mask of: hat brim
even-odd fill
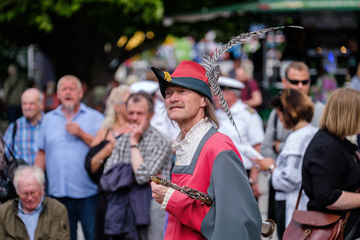
[[[188,77],[172,77],[170,82],[169,82],[164,79],[165,75],[162,71],[154,67],[151,67],[151,69],[157,77],[159,84],[160,91],[165,100],[166,96],[165,95],[165,90],[168,84],[172,84],[184,87],[193,90],[206,97],[212,102],[212,96],[210,88],[205,82],[200,80],[196,78]]]

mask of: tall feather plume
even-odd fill
[[[204,54],[201,64],[206,70],[206,75],[209,80],[209,84],[214,94],[216,94],[219,98],[220,104],[223,110],[224,110],[233,126],[236,130],[241,141],[241,138],[238,130],[232,115],[226,102],[224,98],[219,85],[218,84],[218,79],[220,75],[220,67],[217,65],[215,65],[216,62],[222,54],[231,48],[239,44],[242,44],[248,37],[252,37],[261,34],[267,33],[267,32],[287,27],[298,28],[303,29],[303,27],[295,26],[284,26],[280,27],[273,27],[252,32],[242,34],[234,38],[227,43],[219,50],[215,50],[212,54],[208,53]]]

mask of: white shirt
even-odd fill
[[[253,165],[252,161],[242,152],[242,145],[248,145],[253,146],[260,143],[264,140],[264,133],[263,124],[262,120],[256,111],[244,103],[240,100],[238,100],[229,108],[232,114],[241,137],[241,141],[233,126],[227,116],[225,112],[221,109],[217,109],[216,113],[218,117],[220,125],[219,132],[223,133],[231,138],[241,155],[244,164],[246,169],[251,169]]]
[[[178,165],[189,165],[197,148],[204,136],[209,130],[213,125],[208,121],[208,118],[203,118],[205,119],[201,119],[198,123],[194,125],[186,135],[185,138],[181,132],[180,132],[173,144],[172,146],[173,148],[176,152],[176,160],[175,164]]]
[[[292,214],[295,208],[300,187],[302,180],[302,169],[303,157],[308,145],[318,130],[319,129],[311,124],[308,125],[293,132],[287,137],[283,150],[279,154],[276,160],[276,167],[272,174],[272,183],[275,190],[277,190],[275,194],[275,199],[279,201],[286,200],[286,214],[285,218],[286,226],[290,223]],[[306,210],[306,206],[309,199],[303,191],[298,210]]]

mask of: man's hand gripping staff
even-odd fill
[[[212,205],[212,201],[209,195],[206,194],[195,189],[190,188],[185,186],[184,187],[180,187],[177,185],[170,182],[169,180],[155,176],[151,176],[151,180],[156,183],[164,186],[169,187],[188,195],[190,198],[198,200],[210,206]],[[261,234],[264,238],[268,238],[271,237],[275,230],[275,223],[273,220],[269,219],[262,222]]]
[[[206,194],[197,190],[184,186],[185,187],[180,187],[177,185],[170,182],[169,180],[155,176],[151,176],[151,180],[156,183],[167,187],[170,187],[182,193],[187,194],[190,198],[194,199],[199,200],[203,203],[207,204],[207,205],[211,206],[212,202],[211,198]]]

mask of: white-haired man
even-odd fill
[[[223,109],[219,106],[219,99],[215,97],[216,99],[214,102],[217,107],[216,113],[219,119],[220,125],[219,132],[223,133],[231,138],[240,153],[249,178],[249,182],[252,188],[255,198],[258,199],[261,195],[261,194],[258,182],[258,175],[259,171],[254,167],[252,161],[255,156],[251,156],[246,149],[252,148],[259,152],[261,144],[264,138],[263,122],[256,110],[241,101],[241,90],[245,87],[243,83],[234,79],[222,77],[219,77],[218,83],[222,91],[224,98],[227,103],[235,121],[241,137],[240,139],[227,117],[227,115]]]
[[[212,96],[205,68],[198,64],[190,61],[182,61],[172,75],[153,67],[152,68],[159,82],[161,92],[166,101],[168,117],[179,125],[180,132],[173,145],[176,152],[176,164],[172,171],[171,181],[179,186],[187,186],[209,195],[213,202],[211,206],[205,204],[171,188],[151,183],[154,198],[169,214],[169,218],[165,238],[173,240],[182,239],[244,239],[253,240],[260,239],[261,225],[261,217],[259,209],[251,190],[245,169],[238,151],[229,137],[215,130],[219,125],[212,102]]]
[[[44,196],[44,174],[41,169],[33,166],[20,166],[15,172],[13,181],[19,198],[11,200],[0,206],[0,239],[28,239],[32,240],[39,239],[46,239],[51,238],[56,239],[69,240],[70,236],[67,212],[64,205],[53,199]]]
[[[71,237],[72,240],[77,240],[77,221],[81,222],[86,240],[90,240],[94,239],[95,218],[95,212],[97,204],[97,185],[91,181],[85,169],[85,158],[90,148],[89,146],[104,119],[102,114],[88,107],[80,101],[83,95],[80,79],[72,75],[66,75],[59,80],[57,90],[58,99],[62,103],[59,107],[45,115],[39,134],[37,144],[39,150],[36,157],[35,164],[45,171],[46,171],[49,182],[49,194],[65,205],[68,211]]]
[[[4,140],[6,144],[11,150],[15,158],[24,160],[30,165],[34,164],[35,159],[38,149],[36,145],[36,142],[44,113],[43,112],[43,94],[39,90],[34,88],[30,88],[23,93],[21,97],[21,105],[23,116],[18,119],[14,122],[10,124],[6,131],[4,135]],[[6,155],[8,158],[11,156],[7,148],[6,151]]]

